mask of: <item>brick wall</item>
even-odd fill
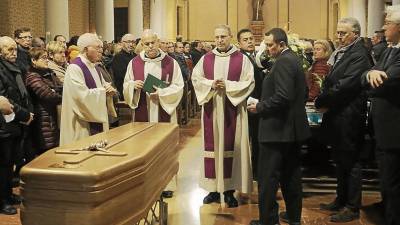
[[[69,0],[69,27],[70,37],[75,36],[73,35],[78,35],[78,36],[84,33],[89,32],[89,1],[87,0]]]
[[[23,27],[27,27],[31,28],[33,36],[45,36],[45,0],[37,0],[33,1],[29,0],[17,0],[19,1],[11,0],[1,0],[0,7],[0,13],[1,17],[0,24],[0,34],[5,35],[12,36],[15,29]]]

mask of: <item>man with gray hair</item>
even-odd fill
[[[136,44],[136,40],[133,34],[126,34],[121,38],[122,50],[115,55],[112,62],[112,69],[114,77],[115,85],[119,93],[119,96],[122,101],[123,99],[123,83],[127,68],[128,65],[131,60],[136,56],[135,52]]]
[[[322,86],[321,93],[315,101],[315,105],[323,114],[322,129],[333,150],[333,157],[336,164],[337,187],[336,192],[337,196],[335,200],[328,204],[321,204],[320,209],[337,212],[330,217],[331,222],[347,222],[359,218],[359,212],[361,205],[361,176],[360,153],[364,136],[365,123],[366,119],[366,94],[363,90],[360,81],[362,73],[370,68],[372,64],[369,54],[362,42],[360,36],[360,26],[358,21],[353,18],[343,18],[338,22],[336,34],[339,42],[339,47],[331,56],[327,63],[333,66],[330,72],[326,77]]]
[[[370,95],[372,99],[371,114],[374,127],[377,149],[383,152],[383,156],[380,162],[381,184],[383,188],[382,198],[385,205],[385,217],[387,225],[396,225],[400,224],[400,134],[400,46],[400,6],[390,6],[387,10],[385,21],[383,28],[386,39],[392,45],[385,50],[375,66],[371,70],[367,71],[363,74],[362,81],[365,85],[370,87]]]
[[[96,34],[86,33],[79,37],[77,44],[80,50],[80,54],[68,67],[65,76],[63,90],[61,119],[60,132],[60,145],[64,145],[88,136],[105,131],[109,130],[108,117],[108,109],[111,109],[112,103],[112,96],[117,92],[111,85],[104,80],[99,70],[95,64],[100,61],[102,56],[103,44]]]
[[[31,104],[22,78],[22,74],[16,63],[17,55],[17,44],[12,38],[5,36],[0,38],[0,96],[5,96],[0,99],[3,103],[1,109],[1,114],[8,114],[13,112],[13,114],[4,119],[5,124],[0,127],[0,214],[5,214],[9,215],[18,213],[16,209],[13,205],[20,203],[20,198],[12,193],[12,188],[13,168],[15,164],[19,165],[21,160],[21,155],[25,149],[20,148],[23,137],[24,127],[32,122],[33,116]],[[11,103],[13,106],[12,111],[5,109]],[[9,103],[5,102],[4,97],[8,99]]]

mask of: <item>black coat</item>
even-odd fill
[[[331,70],[324,80],[320,94],[315,101],[316,108],[328,108],[328,111],[323,115],[322,128],[326,139],[335,149],[355,151],[358,150],[363,139],[365,129],[366,113],[366,94],[363,90],[360,80],[363,72],[371,68],[368,51],[359,40],[349,48],[343,55],[341,59],[332,66]]]
[[[192,49],[190,52],[191,58],[192,56],[193,63],[193,67],[194,67],[203,55],[203,52],[199,51],[196,49]]]
[[[383,53],[387,48],[387,43],[384,41],[381,42],[373,46],[372,49],[373,56],[376,62],[378,62],[380,58],[383,54]]]
[[[33,112],[32,108],[27,91],[24,86],[20,89],[17,83],[16,78],[17,76],[21,76],[21,72],[16,65],[2,59],[0,59],[0,96],[6,97],[14,107],[15,119],[11,122],[4,125],[0,130],[0,138],[6,138],[12,136],[16,137],[22,135],[22,126],[19,122],[27,122],[30,117],[30,112]]]
[[[263,80],[265,75],[262,69],[263,68],[258,67],[258,66],[255,61],[256,60],[251,57],[250,57],[249,53],[243,50],[240,51],[244,54],[244,55],[248,57],[252,64],[254,69],[254,75],[255,87],[253,91],[250,96],[257,99],[260,99],[261,95],[262,85]]]
[[[377,146],[383,149],[400,149],[400,48],[394,48],[391,51],[389,47],[382,55],[382,56],[373,69],[383,71],[388,75],[388,79],[378,88],[370,90],[369,94],[372,97],[371,114],[374,127]],[[369,86],[366,79],[368,71],[363,74],[362,80],[365,85]],[[392,56],[388,61],[389,52],[393,51]]]
[[[18,45],[17,51],[17,55],[16,64],[19,68],[24,79],[25,81],[26,74],[31,66],[31,58],[28,50]]]
[[[120,98],[124,99],[123,98],[123,84],[128,64],[136,55],[135,53],[130,54],[123,50],[122,49],[119,53],[114,56],[111,66],[114,78],[114,82],[117,89],[119,93]]]
[[[302,141],[310,137],[310,132],[305,109],[306,93],[306,84],[305,75],[301,65],[301,60],[291,50],[287,49],[277,58],[269,73],[265,77],[263,81],[261,98],[257,106],[257,111],[260,115],[259,134],[259,142],[297,142]]]

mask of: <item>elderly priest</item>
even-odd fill
[[[77,44],[80,50],[80,54],[68,67],[65,76],[63,91],[62,104],[60,135],[60,145],[64,145],[69,143],[94,134],[105,131],[109,129],[108,122],[108,111],[112,112],[111,107],[113,107],[111,95],[112,97],[117,91],[108,83],[104,79],[95,64],[101,60],[103,46],[102,41],[98,38],[96,34],[86,33],[79,37]]]
[[[133,109],[133,120],[137,122],[166,122],[177,123],[176,109],[182,97],[184,84],[180,68],[177,62],[159,49],[159,39],[156,33],[148,29],[143,32],[141,39],[144,49],[139,55],[132,59],[128,65],[123,87],[124,98],[128,105]],[[149,74],[163,81],[169,85],[164,88],[158,88],[152,93],[145,92],[143,88],[145,80]]]
[[[193,84],[199,104],[203,106],[202,113],[202,121],[204,144],[204,150],[203,154],[204,160],[200,184],[205,189],[211,193],[204,198],[203,203],[207,204],[220,201],[220,193],[224,192],[224,200],[229,207],[237,207],[238,203],[232,194],[237,190],[247,193],[251,190],[252,176],[251,170],[247,115],[246,106],[246,99],[252,92],[254,88],[254,77],[253,66],[249,59],[240,52],[231,42],[232,35],[229,27],[225,25],[218,25],[214,32],[215,36],[216,48],[202,57],[196,65],[193,71],[192,78]]]

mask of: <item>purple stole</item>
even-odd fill
[[[237,107],[233,106],[229,99],[225,96],[224,117],[224,151],[231,151],[233,154],[234,147],[236,128]],[[213,101],[212,99],[204,105],[203,123],[204,125],[204,135],[205,151],[214,152],[214,146],[213,113]],[[238,50],[236,52],[230,55],[229,69],[228,74],[228,80],[233,81],[239,81],[242,70],[243,56]],[[203,68],[206,79],[214,80],[214,72],[215,54],[209,53],[204,56]],[[215,179],[216,177],[215,162],[215,158],[204,157],[205,177]],[[224,178],[231,178],[232,176],[233,157],[224,157],[224,163],[223,174]]]
[[[134,120],[137,122],[149,122],[149,117],[146,97],[146,93],[142,90],[141,91],[140,97],[139,101],[138,106],[135,110],[135,115]],[[171,83],[173,75],[174,69],[174,62],[171,57],[166,55],[161,61],[162,73],[161,80],[166,81],[168,76],[168,82]],[[144,81],[144,69],[145,63],[142,58],[138,54],[132,61],[132,68],[134,76],[133,79],[136,80],[140,80]],[[159,105],[159,117],[158,122],[170,122],[171,119],[169,114]]]
[[[86,86],[90,89],[92,89],[97,88],[96,84],[89,69],[88,68],[82,61],[80,57],[78,57],[70,64],[74,64],[80,67],[83,73],[85,81]],[[90,135],[92,135],[103,132],[103,124],[101,123],[89,122],[90,128]],[[98,67],[96,65],[96,71],[97,71],[100,78],[101,80],[101,73]]]

